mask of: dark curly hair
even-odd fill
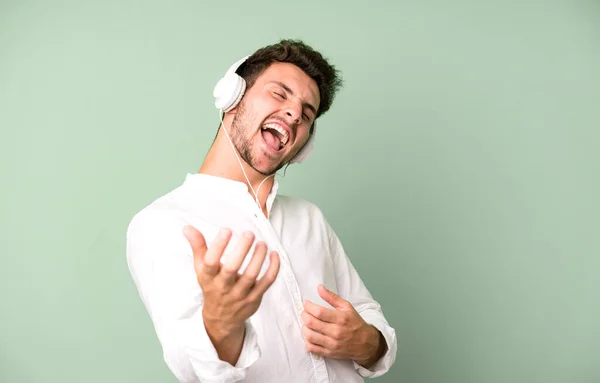
[[[322,54],[316,51],[311,47],[300,40],[285,39],[275,44],[266,46],[257,50],[240,66],[236,72],[245,79],[248,89],[252,86],[260,75],[274,62],[286,62],[296,65],[317,83],[320,96],[320,103],[317,111],[316,118],[322,115],[329,110],[336,94],[342,85],[342,81],[339,71],[333,66],[329,64]]]

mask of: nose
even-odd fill
[[[300,123],[302,112],[302,107],[300,103],[295,100],[291,99],[289,99],[285,106],[285,113],[288,118],[289,118],[296,124]]]

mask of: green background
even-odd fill
[[[128,274],[125,258],[125,231],[131,217],[148,203],[182,183],[186,172],[197,171],[217,129],[219,115],[213,106],[212,88],[224,71],[240,57],[281,38],[301,38],[325,54],[343,73],[346,84],[329,113],[322,118],[314,155],[307,163],[290,167],[281,182],[282,192],[311,200],[319,205],[340,237],[350,257],[397,332],[399,343],[396,365],[379,382],[442,383],[600,383],[600,5],[597,1],[529,2],[507,1],[241,1],[237,2],[167,1],[5,1],[0,2],[0,156],[1,161],[0,382],[175,382],[164,363],[152,326]]]

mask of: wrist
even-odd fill
[[[369,369],[383,356],[387,349],[387,344],[381,333],[378,329],[371,325],[369,325],[369,335],[365,343],[367,345],[368,349],[365,354],[365,357],[360,359],[355,359],[356,363],[357,363],[365,368]]]
[[[210,319],[203,315],[203,319],[205,328],[209,336],[213,343],[217,342],[219,343],[234,339],[239,339],[244,336],[245,330],[245,326],[243,322],[241,323],[229,324],[225,323],[221,320]]]
[[[204,324],[206,332],[216,351],[219,359],[227,362],[234,366],[237,362],[242,350],[243,346],[246,328],[244,324],[227,326],[220,321],[213,321],[204,319]]]

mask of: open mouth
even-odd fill
[[[269,147],[275,151],[279,151],[287,144],[289,140],[289,136],[288,132],[279,125],[275,123],[268,123],[262,126],[261,131],[263,138]]]

